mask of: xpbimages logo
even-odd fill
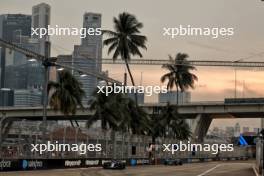
[[[220,37],[226,37],[233,36],[234,34],[234,28],[232,27],[224,28],[226,27],[194,27],[190,25],[185,26],[183,25],[178,25],[180,26],[172,27],[164,27],[163,30],[163,36],[168,36],[173,39],[177,37],[178,36],[208,36],[214,39],[216,39]]]
[[[60,27],[57,25],[54,26],[56,27],[51,27],[49,24],[47,28],[31,28],[31,35],[34,36],[39,36],[39,38],[43,38],[43,37],[48,35],[49,36],[55,35],[58,36],[68,35],[68,36],[72,35],[73,36],[80,36],[80,38],[86,38],[87,35],[96,36],[102,35],[102,31],[101,28],[85,28],[67,27]]]
[[[234,145],[232,144],[205,144],[207,143],[201,144],[196,144],[192,143],[189,141],[186,143],[185,143],[181,141],[179,143],[173,144],[163,144],[163,152],[171,152],[169,153],[174,154],[178,151],[182,152],[187,151],[200,151],[211,152],[212,154],[216,154],[220,152],[230,152],[234,151]]]
[[[102,151],[102,149],[101,144],[83,144],[85,143],[77,144],[66,144],[58,143],[58,141],[55,141],[55,143],[53,143],[50,141],[48,141],[47,144],[31,144],[31,152],[38,152],[41,154],[45,153],[46,152],[78,152],[81,154],[85,154],[88,152],[98,152]]]
[[[128,93],[143,93],[147,96],[152,96],[153,94],[166,93],[168,92],[167,87],[168,86],[144,86],[126,86],[122,84],[123,85],[118,85],[115,83],[112,85],[97,86],[98,90],[97,89],[97,93],[102,93],[106,95],[107,96],[112,93],[118,94],[119,93],[127,94]]]

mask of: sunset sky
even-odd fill
[[[192,60],[229,60],[233,61],[245,58],[244,61],[263,61],[264,53],[264,3],[259,0],[242,1],[240,0],[173,0],[160,1],[146,0],[116,0],[112,1],[98,0],[78,0],[73,1],[53,0],[28,0],[26,4],[19,0],[1,0],[0,5],[0,13],[18,13],[31,14],[31,7],[41,2],[45,2],[51,5],[51,26],[57,25],[63,27],[82,27],[82,20],[84,12],[96,12],[102,14],[102,29],[113,29],[112,18],[121,12],[126,11],[135,15],[144,25],[141,33],[148,36],[147,51],[143,51],[144,59],[168,59],[168,53],[174,56],[178,52],[183,52],[188,54]],[[226,97],[234,97],[234,78],[235,72],[233,68],[206,67],[197,67],[197,71],[193,72],[199,77],[195,90],[192,90],[192,101],[217,101],[222,100]],[[219,27],[234,28],[234,36],[224,37],[213,39],[207,36],[177,37],[173,39],[162,35],[164,27],[178,27],[180,24],[185,25],[191,25],[195,27]],[[237,70],[237,90],[238,97],[260,97],[264,95],[263,91],[264,87],[264,71],[246,70]],[[133,64],[132,69],[137,84],[139,84],[141,72],[143,76],[143,85],[160,85],[160,77],[164,72],[160,66],[134,66]],[[80,44],[80,38],[77,36],[51,36],[52,48],[52,55],[65,54],[71,54],[74,45]],[[103,68],[108,70],[112,77],[122,80],[124,70],[124,66],[120,65],[110,66],[106,64]],[[106,55],[106,48],[104,48],[104,57],[108,58],[112,57]],[[251,125],[258,126],[258,121],[254,121]],[[243,123],[248,124],[249,121]]]

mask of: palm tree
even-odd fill
[[[130,146],[132,142],[134,135],[134,134],[139,135],[146,135],[151,128],[150,125],[150,120],[148,115],[141,107],[137,106],[136,102],[132,99],[128,97],[126,97],[126,107],[125,111],[127,112],[125,117],[126,117],[124,122],[122,125],[122,129],[125,129],[121,132],[128,132],[129,135],[123,138],[126,139],[127,139],[127,146]],[[123,151],[125,140],[123,140],[122,145],[122,153]],[[127,147],[128,151],[128,155],[130,152],[129,147]]]
[[[180,119],[177,119],[173,120],[169,126],[169,130],[172,130],[170,131],[169,131],[168,136],[173,138],[175,139],[182,140],[186,140],[190,138],[191,136],[191,131],[189,126],[184,119],[178,118]]]
[[[135,101],[132,99],[128,97],[126,97],[127,102],[125,111],[127,111],[126,120],[124,126],[126,126],[126,129],[133,134],[136,134],[143,135],[147,134],[149,129],[150,129],[150,120],[148,115],[144,110],[143,108],[137,106]]]
[[[191,131],[189,126],[184,119],[181,118],[177,111],[176,107],[171,105],[168,103],[166,107],[162,109],[161,114],[159,115],[152,116],[151,125],[152,127],[150,131],[150,135],[152,136],[152,143],[155,147],[156,141],[157,137],[164,137],[171,138],[179,140],[187,140],[190,136],[191,138]],[[150,157],[153,157],[155,160],[155,151],[153,147]]]
[[[110,37],[106,39],[105,39],[103,43],[108,46],[109,44],[108,53],[109,54],[114,51],[113,58],[114,61],[120,56],[122,60],[124,60],[127,69],[133,86],[135,86],[134,78],[133,77],[128,63],[131,58],[131,56],[137,56],[141,57],[143,56],[140,51],[140,48],[145,49],[147,49],[146,46],[147,37],[143,35],[140,35],[140,30],[143,26],[143,24],[139,22],[138,21],[135,16],[130,14],[126,12],[122,12],[124,13],[119,14],[118,18],[114,17],[113,21],[114,23],[114,27],[115,31],[105,30],[102,32]],[[135,99],[137,104],[137,94],[135,94]]]
[[[48,83],[48,92],[51,93],[49,104],[55,111],[59,110],[65,115],[75,114],[78,106],[83,107],[82,103],[82,99],[85,95],[85,93],[83,89],[82,90],[82,85],[69,71],[65,70],[59,72],[58,76],[58,80],[57,82],[51,81]],[[78,125],[77,121],[75,121],[77,125],[78,127]],[[71,121],[72,125],[74,124]]]
[[[101,127],[104,131],[111,129],[112,131],[111,139],[113,142],[113,155],[115,159],[116,150],[115,145],[116,144],[115,139],[115,131],[119,131],[123,133],[126,132],[136,134],[145,134],[147,130],[148,126],[148,117],[146,113],[140,108],[136,106],[136,103],[125,95],[120,93],[110,93],[107,97],[105,93],[99,93],[98,94],[96,90],[93,95],[93,99],[89,103],[91,111],[95,111],[95,113],[92,117],[87,120],[87,126],[90,127],[94,123],[100,121]]]
[[[123,94],[117,94],[113,93],[109,93],[107,97],[105,93],[97,93],[97,91],[96,90],[93,94],[93,98],[89,101],[90,109],[96,113],[89,119],[88,118],[87,125],[89,127],[94,123],[100,120],[102,130],[106,130],[113,129],[118,130],[119,127],[122,122],[124,114],[124,110],[123,112],[124,106],[124,99]]]
[[[189,126],[186,122],[180,115],[177,110],[177,106],[173,106],[168,103],[166,107],[163,110],[162,108],[161,117],[161,123],[164,128],[162,129],[164,129],[163,133],[164,137],[169,137],[180,140],[187,140],[191,135],[191,131]]]
[[[106,131],[111,129],[111,140],[113,143],[113,155],[112,153],[113,158],[116,158],[116,146],[115,131],[118,131],[123,129],[121,127],[123,123],[124,125],[125,119],[125,115],[126,111],[124,111],[125,104],[125,100],[123,94],[118,94],[112,93],[108,94],[108,96],[104,93],[97,93],[97,91],[95,91],[93,95],[93,98],[89,101],[90,109],[90,110],[95,111],[94,115],[88,119],[87,124],[88,129],[92,124],[93,124],[99,121],[100,121],[101,125],[101,127],[104,131],[105,139],[106,141]]]
[[[175,58],[174,61],[171,55],[169,55],[169,57],[172,63],[170,64],[165,64],[161,67],[169,71],[169,72],[162,76],[161,78],[161,82],[163,83],[168,80],[167,87],[168,90],[170,90],[174,88],[174,86],[176,86],[177,94],[177,105],[178,103],[178,96],[179,88],[182,92],[190,88],[194,88],[194,85],[195,81],[198,81],[198,77],[194,74],[189,71],[194,70],[195,70],[195,67],[191,66],[189,61],[187,60],[188,56],[187,54],[178,53]]]
[[[155,143],[157,137],[169,137],[180,140],[184,140],[188,139],[191,135],[190,127],[189,126],[183,118],[179,115],[177,111],[176,106],[173,106],[168,103],[166,107],[162,109],[161,114],[157,116],[153,116],[151,121],[152,125],[151,132],[152,139],[152,143]]]

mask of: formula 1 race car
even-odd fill
[[[126,164],[124,162],[117,160],[113,160],[108,162],[103,163],[103,168],[106,169],[125,169],[126,168]]]
[[[164,161],[164,165],[182,165],[183,164],[181,160],[179,159],[165,159]]]

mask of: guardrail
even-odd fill
[[[32,144],[41,144],[43,143],[41,135],[33,134],[29,131],[27,135],[25,134],[21,134],[17,142],[9,143],[2,143],[1,155],[0,155],[2,159],[21,159],[25,158],[34,159],[41,159],[45,158],[52,159],[63,159],[72,158],[76,159],[85,158],[113,158],[113,142],[109,133],[91,134],[90,132],[76,131],[77,133],[70,137],[66,130],[62,130],[66,134],[59,137],[62,139],[57,139],[57,137],[51,135],[46,138],[47,141],[56,142],[66,144],[82,144],[80,143],[89,144],[101,144],[102,151],[98,152],[87,152],[84,154],[80,154],[80,151],[51,152],[47,152],[41,155],[37,152],[31,152]],[[174,153],[163,151],[163,144],[178,144],[179,141],[171,139],[164,139],[156,143],[157,148],[155,152],[155,158],[163,159],[167,158],[196,159],[204,160],[211,159],[230,159],[253,158],[255,155],[255,147],[247,146],[249,147],[238,146],[234,146],[234,151],[230,152],[220,152],[219,154],[215,154],[211,151],[175,151]],[[133,136],[125,134],[117,134],[115,144],[116,149],[115,158],[148,158],[150,154],[148,147],[151,142],[151,136]]]
[[[19,143],[5,144],[1,150],[3,155],[0,159],[0,171],[15,170],[51,169],[62,168],[70,168],[102,166],[102,162],[109,161],[113,158],[113,142],[111,139],[111,133],[101,133],[91,134],[91,131],[84,130],[80,131],[76,130],[75,138],[66,140],[69,135],[61,135],[61,142],[66,143],[77,143],[79,144],[83,142],[87,144],[93,144],[102,143],[102,152],[88,152],[84,155],[80,155],[79,152],[49,152],[42,155],[30,151],[30,147],[31,143],[42,143],[41,139],[41,135],[37,136],[29,132],[27,136],[23,135],[20,135]],[[157,145],[158,147],[154,155],[157,162],[155,162],[149,157],[150,152],[147,148],[151,142],[151,136],[134,136],[123,133],[116,133],[116,149],[117,153],[115,158],[126,161],[126,165],[133,165],[130,163],[144,164],[163,164],[164,160],[169,158],[174,159],[181,159],[183,163],[199,162],[215,160],[243,160],[254,157],[254,147],[245,147],[235,146],[234,151],[232,152],[220,152],[220,154],[212,154],[212,151],[208,152],[204,151],[178,151],[173,154],[169,152],[164,152],[162,149],[162,144],[165,143],[177,144],[179,141],[171,139],[157,138]],[[51,141],[55,140],[55,136],[48,136],[47,140]],[[84,134],[90,135],[87,139],[83,138]],[[81,136],[77,135],[82,132]]]

